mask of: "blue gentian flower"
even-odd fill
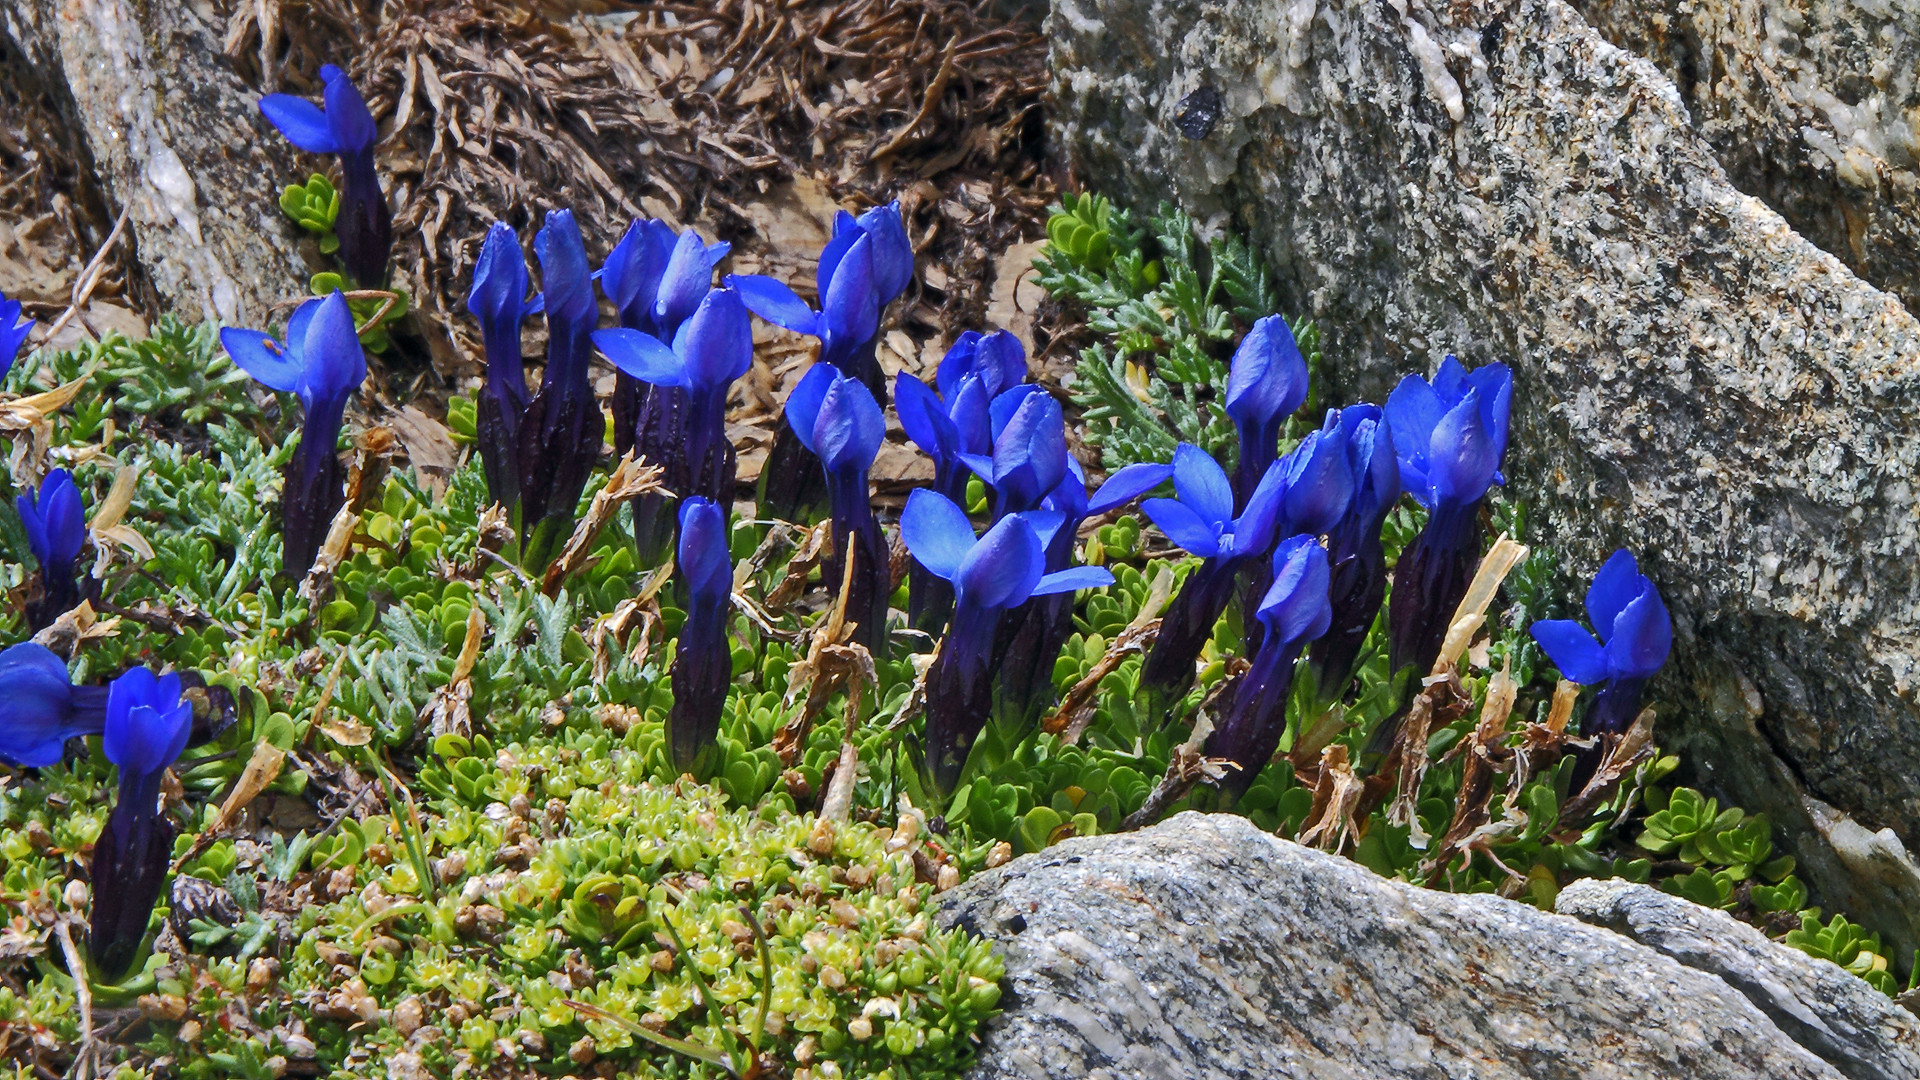
[[[1295,535],[1277,545],[1272,561],[1271,584],[1255,612],[1265,631],[1247,670],[1233,689],[1221,720],[1204,745],[1205,756],[1225,759],[1238,766],[1220,780],[1219,787],[1235,799],[1245,791],[1276,751],[1286,728],[1286,706],[1296,661],[1305,645],[1327,632],[1332,616],[1328,595],[1330,576],[1327,554],[1313,535]]]
[[[657,220],[635,221],[604,263],[600,275],[601,288],[614,305],[621,326],[669,343],[711,290],[713,269],[730,250],[729,243],[706,244],[692,229],[676,235],[668,224]],[[641,459],[667,469],[663,482],[669,491],[686,493],[690,479],[678,470],[691,459],[682,446],[687,438],[688,392],[675,385],[644,383],[625,371],[619,371],[610,404],[616,457],[636,452]],[[636,539],[644,561],[656,562],[671,542],[675,520],[669,496],[652,492],[635,498],[633,506]]]
[[[936,384],[942,399],[953,401],[960,386],[967,379],[978,379],[989,401],[1025,381],[1027,370],[1025,349],[1017,336],[1005,329],[986,334],[971,330],[961,334],[943,357],[936,370]]]
[[[94,846],[91,874],[93,890],[90,948],[94,962],[111,981],[128,971],[139,952],[170,863],[175,829],[160,811],[161,778],[186,746],[192,723],[192,707],[181,700],[181,678],[175,674],[157,676],[146,668],[133,668],[114,681],[108,691],[102,745],[106,757],[120,769],[117,799]]]
[[[862,383],[844,376],[829,365],[815,365],[788,396],[786,417],[803,446],[820,460],[827,486],[834,554],[823,565],[823,583],[836,595],[845,574],[845,559],[850,556],[855,560],[847,616],[858,624],[856,639],[878,659],[885,659],[887,605],[891,591],[891,559],[871,507],[868,473],[886,433],[881,408]]]
[[[55,469],[44,478],[37,493],[16,495],[16,507],[41,573],[42,598],[28,607],[30,627],[36,632],[52,624],[60,615],[78,605],[81,599],[74,566],[86,541],[86,523],[80,494],[67,470]]]
[[[1045,547],[1061,523],[1058,513],[1042,511],[1004,516],[978,540],[964,511],[945,497],[922,488],[911,492],[901,518],[901,537],[912,556],[955,589],[953,622],[927,675],[925,767],[928,786],[943,799],[959,781],[972,747],[991,715],[991,691],[996,635],[1002,613],[1035,597],[1105,586],[1113,581],[1111,573],[1100,567],[1078,567],[1050,574],[1045,571]]]
[[[478,401],[476,432],[491,500],[510,509],[518,505],[519,476],[518,451],[519,428],[529,401],[521,345],[521,324],[527,316],[541,309],[537,298],[529,299],[530,278],[517,235],[510,226],[497,222],[490,227],[475,265],[473,283],[468,296],[468,309],[480,323],[487,362],[486,384]]]
[[[297,394],[305,414],[300,444],[285,470],[282,494],[283,566],[288,573],[301,576],[311,567],[327,528],[345,501],[344,471],[336,450],[346,404],[366,378],[367,367],[350,308],[340,290],[303,303],[289,319],[284,345],[263,332],[230,328],[221,331],[221,343],[237,366],[269,389]]]
[[[0,294],[0,381],[4,379],[11,369],[21,348],[36,325],[33,319],[21,318],[22,306],[19,300],[9,300]]]
[[[544,566],[571,532],[575,510],[604,442],[605,425],[588,376],[597,312],[590,265],[579,229],[569,209],[550,212],[535,240],[535,252],[542,269],[543,298],[548,330],[548,350],[541,388],[529,404],[521,427],[519,452],[522,543],[525,560],[534,567]]]
[[[376,123],[359,92],[340,68],[330,64],[322,66],[324,111],[307,100],[283,94],[266,95],[259,102],[260,111],[295,145],[311,153],[338,155],[341,165],[340,208],[335,227],[344,266],[357,285],[367,288],[384,288],[392,243],[392,219],[374,167],[373,151],[378,135]]]
[[[669,752],[675,769],[700,775],[703,771],[702,755],[715,741],[732,674],[727,629],[732,590],[732,565],[730,560],[727,512],[721,505],[698,495],[681,500],[676,568],[685,585],[687,618],[678,638],[671,674],[673,702],[667,722]]]
[[[993,450],[990,455],[961,452],[960,459],[992,490],[994,518],[1035,509],[1067,476],[1068,453],[1061,405],[1040,387],[1029,384],[1015,387],[995,397],[988,408]]]
[[[1243,339],[1232,360],[1224,406],[1238,433],[1239,456],[1234,479],[1236,506],[1243,508],[1254,487],[1277,456],[1282,425],[1306,400],[1309,378],[1306,362],[1285,319],[1277,314],[1258,320]]]
[[[19,767],[47,767],[59,762],[68,739],[102,732],[105,722],[105,689],[71,686],[66,663],[45,647],[28,641],[0,651],[0,759]]]
[[[666,469],[668,490],[725,503],[732,499],[736,473],[735,451],[724,432],[726,401],[732,383],[750,370],[753,354],[752,329],[749,314],[735,289],[708,290],[689,317],[679,322],[670,347],[654,336],[624,327],[594,332],[593,342],[618,369],[643,384],[676,390],[685,398],[683,439],[654,460]]]
[[[1345,431],[1339,423],[1339,410],[1329,410],[1322,428],[1308,433],[1280,462],[1285,486],[1273,535],[1278,536],[1301,534],[1317,536],[1330,532],[1346,516],[1353,497],[1355,479],[1349,465]],[[1266,558],[1246,561],[1241,570],[1242,611],[1255,610],[1269,589],[1271,565]],[[1245,627],[1245,646],[1249,654],[1257,651],[1264,635],[1264,624],[1251,619]]]
[[[1392,440],[1381,408],[1363,403],[1339,410],[1338,423],[1352,481],[1352,499],[1344,516],[1327,533],[1331,573],[1330,600],[1333,614],[1330,631],[1316,640],[1311,653],[1320,696],[1328,703],[1338,700],[1353,677],[1364,644],[1386,594],[1387,572],[1380,533],[1400,494],[1400,474]]]
[[[1573,620],[1546,620],[1533,623],[1529,632],[1565,677],[1575,683],[1603,685],[1584,718],[1583,731],[1586,735],[1623,733],[1637,716],[1643,686],[1664,665],[1672,645],[1671,619],[1652,581],[1640,573],[1633,555],[1623,548],[1612,555],[1596,575],[1585,597],[1585,608],[1598,639]]]
[[[1406,376],[1389,396],[1385,412],[1396,450],[1402,485],[1430,513],[1425,527],[1401,555],[1389,604],[1390,652],[1393,671],[1410,664],[1423,674],[1435,662],[1453,613],[1468,586],[1480,552],[1479,506],[1490,486],[1504,481],[1500,470],[1506,442],[1512,387],[1511,373],[1505,364],[1490,364],[1469,373],[1450,355],[1430,383],[1416,376]]]
[[[770,323],[821,339],[818,360],[859,381],[884,405],[885,385],[874,351],[881,311],[906,288],[912,277],[913,257],[896,202],[870,210],[857,218],[843,211],[836,215],[833,237],[820,254],[816,278],[820,307],[817,312],[781,281],[760,275],[729,275],[724,283],[739,289],[748,308]],[[818,472],[789,425],[781,425],[761,476],[761,502],[771,516],[792,518],[818,505]]]
[[[1205,561],[1190,574],[1162,617],[1160,632],[1142,667],[1142,683],[1175,697],[1193,680],[1195,662],[1232,597],[1239,570],[1250,559],[1264,558],[1272,546],[1287,492],[1287,462],[1277,461],[1268,467],[1240,514],[1235,516],[1232,486],[1220,465],[1201,448],[1184,442],[1175,448],[1172,476],[1177,498],[1143,500],[1142,509],[1171,541]]]

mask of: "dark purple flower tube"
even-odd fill
[[[496,222],[490,227],[476,264],[467,307],[480,323],[487,362],[486,384],[478,400],[476,434],[491,499],[512,511],[519,503],[519,429],[529,401],[521,343],[521,323],[540,306],[528,298],[530,279],[518,238],[509,226]]]
[[[581,494],[604,445],[605,426],[588,377],[597,312],[590,267],[579,229],[568,209],[550,213],[534,244],[542,269],[543,300],[549,335],[547,361],[540,390],[529,403],[520,432],[520,526],[524,561],[537,569],[549,562],[571,532]]]
[[[677,640],[671,673],[673,700],[667,723],[668,747],[674,768],[703,777],[711,771],[706,760],[715,741],[731,680],[731,654],[727,634],[732,582],[726,510],[704,497],[690,496],[680,502],[677,568],[686,585],[687,617]]]
[[[312,565],[331,521],[345,503],[345,471],[336,450],[347,402],[365,380],[367,367],[350,308],[338,289],[329,296],[304,302],[288,321],[285,345],[262,332],[229,328],[221,331],[221,343],[238,367],[272,390],[295,393],[303,404],[304,420],[300,443],[284,471],[281,501],[283,533],[283,566],[290,575],[303,576]]]
[[[378,135],[376,124],[362,97],[342,69],[330,64],[322,66],[324,110],[301,98],[281,94],[265,95],[258,104],[263,114],[294,144],[307,152],[337,155],[341,163],[340,208],[335,225],[342,262],[355,284],[363,288],[385,288],[392,245],[392,219],[374,166],[373,151]]]
[[[1204,746],[1205,756],[1225,759],[1235,766],[1218,784],[1231,799],[1244,793],[1275,753],[1286,730],[1287,704],[1296,661],[1306,643],[1324,634],[1332,621],[1328,598],[1329,570],[1327,555],[1313,535],[1296,535],[1281,543],[1274,553],[1272,583],[1258,609],[1257,617],[1267,630],[1246,671],[1232,691],[1226,711]]]
[[[146,668],[134,668],[118,678],[109,689],[103,735],[103,752],[120,769],[117,800],[94,847],[91,869],[93,904],[89,945],[93,961],[108,981],[122,978],[138,956],[170,865],[175,828],[160,812],[161,777],[185,747],[192,724],[192,707],[180,700],[181,682],[179,675],[156,676]]]

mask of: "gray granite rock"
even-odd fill
[[[173,0],[0,0],[0,32],[9,37],[64,120],[82,163],[91,169],[114,214],[131,205],[129,223],[140,264],[165,311],[231,323],[262,322],[271,303],[300,293],[307,273],[277,208],[279,186],[307,175],[255,108],[256,95],[246,90],[222,54],[220,35],[197,6]]]
[[[1916,170],[1915,141],[1920,135],[1920,5],[1883,0],[1573,0],[1607,40],[1654,61],[1674,81],[1693,121],[1739,188],[1766,201],[1800,232],[1881,288],[1899,295],[1910,309],[1920,302],[1920,170]]]
[[[1139,833],[1071,840],[972,879],[942,901],[942,920],[972,927],[995,942],[1009,966],[1005,1012],[990,1028],[972,1080],[1140,1080],[1528,1078],[1532,1080],[1697,1080],[1842,1076],[1724,981],[1611,931],[1492,896],[1439,893],[1380,878],[1358,864],[1269,836],[1238,816],[1186,813]]]
[[[1854,1080],[1909,1080],[1920,1075],[1920,1020],[1882,994],[1829,961],[1816,959],[1768,939],[1754,927],[1651,887],[1620,881],[1582,880],[1559,893],[1556,911],[1617,931],[1688,966],[1714,976],[1741,992],[1793,1039]]]
[[[1731,182],[1657,68],[1607,43],[1563,0],[1055,0],[1050,20],[1060,139],[1085,183],[1137,206],[1172,197],[1211,225],[1245,230],[1269,254],[1288,308],[1319,319],[1340,396],[1378,399],[1402,371],[1429,369],[1445,351],[1516,367],[1515,428],[1507,475],[1573,576],[1588,576],[1615,546],[1632,546],[1665,592],[1677,623],[1675,658],[1656,693],[1682,725],[1664,732],[1726,797],[1776,820],[1824,901],[1881,930],[1898,951],[1920,946],[1920,880],[1901,842],[1920,836],[1920,577],[1920,515],[1913,478],[1920,463],[1920,326],[1894,298],[1868,285]]]

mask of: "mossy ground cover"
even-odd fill
[[[76,682],[99,682],[137,663],[194,673],[199,742],[174,767],[167,812],[180,828],[173,882],[151,924],[152,950],[133,974],[112,985],[83,978],[89,867],[115,773],[92,738],[52,768],[8,772],[0,792],[0,1012],[8,1058],[27,1071],[138,1075],[956,1077],[998,1002],[1001,968],[982,943],[934,919],[935,893],[1006,857],[1125,826],[1190,755],[1190,730],[1244,663],[1242,616],[1232,609],[1216,626],[1191,693],[1158,706],[1140,692],[1139,634],[1194,567],[1133,513],[1114,513],[1084,534],[1082,558],[1113,570],[1114,585],[1081,594],[1053,682],[1067,705],[1033,724],[987,729],[952,797],[935,799],[918,780],[916,681],[926,662],[906,633],[866,678],[837,682],[819,645],[835,599],[808,527],[743,517],[733,528],[732,678],[719,737],[696,777],[672,769],[666,748],[667,672],[681,620],[670,571],[640,564],[624,508],[586,547],[579,571],[553,580],[514,563],[473,453],[442,483],[402,466],[367,493],[338,566],[313,580],[283,569],[275,503],[293,440],[290,399],[256,398],[204,328],[162,320],[152,337],[22,360],[7,381],[16,394],[78,383],[72,401],[16,435],[15,485],[51,461],[73,469],[91,512],[129,481],[122,531],[98,531],[89,622],[69,622],[57,639]],[[1571,755],[1529,772],[1523,755],[1566,740],[1572,700],[1524,628],[1567,609],[1550,554],[1536,549],[1509,574],[1426,739],[1420,780],[1404,801],[1364,789],[1374,733],[1401,703],[1376,626],[1360,679],[1325,712],[1299,691],[1279,756],[1232,808],[1268,830],[1346,852],[1385,875],[1545,904],[1575,876],[1626,875],[1741,914],[1891,990],[1895,980],[1872,938],[1813,909],[1766,823],[1667,783],[1678,762],[1641,746],[1604,791],[1582,791]],[[1262,268],[1243,245],[1200,243],[1175,213],[1137,229],[1125,213],[1086,201],[1058,215],[1044,275],[1057,298],[1083,307],[1097,336],[1076,384],[1107,466],[1167,456],[1181,439],[1228,454],[1232,440],[1218,405],[1233,339],[1273,302]],[[34,587],[25,534],[10,509],[0,511],[0,574],[17,602]],[[1521,503],[1495,499],[1490,532],[1527,540]],[[1390,560],[1422,525],[1410,503],[1387,522]],[[1204,782],[1155,810],[1223,807]],[[463,447],[474,437],[471,403],[455,402],[448,425]],[[28,638],[16,601],[0,618],[0,641]],[[604,470],[587,486],[580,517],[608,479]]]

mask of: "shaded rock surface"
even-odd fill
[[[1358,864],[1269,836],[1237,816],[1186,813],[1139,833],[1071,840],[972,879],[943,901],[942,919],[969,925],[994,940],[1008,962],[1006,1010],[990,1029],[973,1080],[1063,1078],[1479,1078],[1693,1080],[1843,1076],[1726,981],[1613,932],[1492,896],[1439,893],[1380,878]]]
[[[128,229],[150,284],[165,307],[184,316],[234,323],[261,323],[273,301],[301,294],[306,271],[277,208],[278,185],[305,174],[255,108],[256,95],[246,90],[221,53],[220,36],[195,6],[176,3],[135,4],[129,0],[0,0],[0,30],[23,58],[65,122],[77,156],[99,182],[113,214],[129,206]]]
[[[1060,137],[1086,184],[1139,206],[1172,197],[1206,221],[1247,231],[1269,254],[1290,307],[1321,321],[1330,371],[1343,394],[1379,400],[1400,372],[1429,369],[1444,352],[1516,366],[1515,425],[1507,466],[1512,491],[1536,506],[1537,537],[1563,553],[1570,576],[1585,578],[1615,546],[1631,546],[1665,592],[1676,621],[1676,656],[1656,695],[1678,706],[1683,729],[1663,734],[1722,794],[1775,817],[1822,899],[1881,930],[1901,953],[1920,943],[1920,881],[1901,841],[1920,836],[1920,712],[1913,683],[1920,640],[1919,520],[1913,479],[1920,457],[1920,329],[1896,299],[1868,285],[1729,180],[1669,81],[1650,63],[1610,45],[1562,0],[1389,0],[1055,0],[1050,18]],[[1181,130],[1202,87],[1218,114],[1197,139]]]
[[[1752,926],[1646,885],[1618,881],[1582,880],[1559,893],[1556,911],[1617,931],[1688,966],[1715,976],[1741,992],[1790,1036],[1854,1080],[1920,1077],[1920,1024],[1913,1014],[1829,961],[1815,959],[1770,940]]]
[[[1904,2],[1840,0],[1574,0],[1607,40],[1653,61],[1674,81],[1695,125],[1740,189],[1765,200],[1806,237],[1838,257],[1863,278],[1901,297],[1910,309],[1920,302],[1920,171],[1916,170],[1915,143],[1920,131],[1920,6]]]

